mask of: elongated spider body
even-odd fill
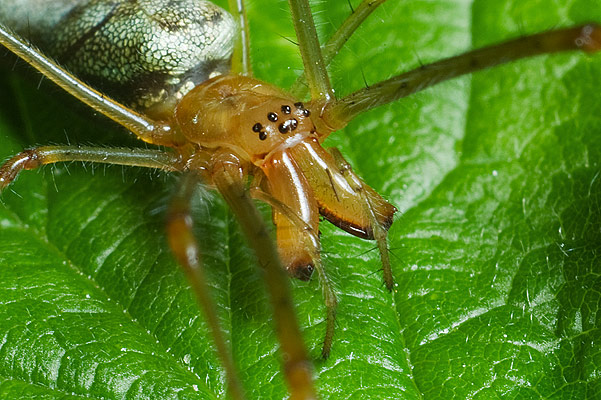
[[[306,74],[288,92],[251,77],[247,43],[244,37],[233,56],[233,74],[219,75],[220,69],[204,68],[207,79],[192,88],[177,78],[175,88],[165,92],[153,90],[141,101],[126,99],[128,107],[92,89],[10,32],[2,28],[0,38],[4,45],[80,100],[130,130],[141,140],[171,149],[131,149],[78,146],[44,146],[24,151],[7,161],[0,170],[0,188],[6,188],[21,171],[63,161],[78,161],[137,166],[183,172],[183,178],[173,194],[167,214],[167,239],[175,257],[183,268],[198,302],[203,310],[228,379],[230,395],[235,398],[245,397],[228,344],[229,337],[207,287],[196,237],[193,233],[190,203],[199,180],[220,192],[239,221],[251,247],[255,252],[269,291],[284,365],[283,370],[292,398],[314,398],[316,394],[312,382],[312,368],[301,339],[284,270],[301,279],[308,279],[315,268],[318,273],[326,304],[325,329],[322,354],[326,359],[332,346],[337,304],[335,292],[322,266],[319,231],[319,215],[355,236],[376,240],[383,268],[384,281],[389,290],[393,289],[392,269],[388,254],[387,235],[396,209],[358,177],[336,149],[325,149],[321,143],[333,132],[339,130],[360,114],[448,79],[508,61],[539,54],[579,49],[594,53],[601,48],[601,29],[592,24],[529,36],[443,60],[368,86],[346,96],[334,96],[325,67],[360,23],[381,1],[363,1],[321,51],[317,42],[308,2],[291,0],[290,4]],[[253,204],[253,199],[265,202],[272,208],[275,227],[275,244]],[[385,359],[370,360],[396,373],[401,373]],[[239,6],[236,15],[240,15],[239,24],[245,28],[244,9]],[[324,366],[320,372],[326,374],[338,364]],[[380,336],[380,332],[362,330],[364,335]],[[346,358],[349,368],[354,361],[352,351]],[[312,94],[309,101],[304,94],[306,88]],[[351,295],[361,299],[362,293],[356,292]],[[255,370],[254,362],[246,372]],[[380,320],[377,312],[372,319]]]

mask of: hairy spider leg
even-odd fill
[[[289,0],[292,18],[299,48],[303,62],[304,68],[304,75],[307,80],[313,102],[318,99],[323,103],[334,99],[334,93],[330,83],[329,77],[322,54],[309,2],[308,0]]]
[[[250,56],[250,36],[249,25],[244,0],[228,0],[229,8],[230,12],[236,16],[240,30],[240,40],[235,44],[232,59],[232,74],[240,74],[248,76],[252,76],[252,68]]]
[[[398,75],[352,93],[339,100],[333,101],[324,106],[323,117],[327,124],[334,129],[340,129],[357,116],[364,112],[423,90],[429,87],[450,79],[523,58],[546,54],[577,50],[582,50],[588,53],[598,52],[601,48],[601,26],[595,23],[574,27],[549,31],[519,38],[468,52],[463,54],[438,61]]]
[[[168,241],[177,261],[182,267],[204,312],[206,319],[211,330],[216,347],[227,374],[228,386],[231,396],[236,399],[241,399],[245,398],[243,389],[236,366],[231,353],[226,343],[216,311],[217,308],[210,293],[205,273],[201,265],[199,247],[193,232],[193,220],[190,207],[191,201],[200,181],[198,176],[191,172],[184,175],[178,184],[178,188],[169,205],[166,221],[166,228]]]
[[[142,140],[151,144],[175,147],[185,144],[185,139],[167,123],[153,120],[138,113],[102,94],[68,72],[51,59],[42,54],[39,50],[29,44],[6,28],[0,25],[0,43],[67,92],[96,111],[101,113],[129,130]]]
[[[340,26],[321,48],[322,57],[326,67],[338,53],[343,46],[361,24],[381,5],[388,0],[363,0],[355,9],[351,8],[351,13],[343,22]],[[296,97],[301,98],[306,96],[308,87],[307,84],[307,79],[305,74],[301,74],[289,90]]]
[[[334,160],[340,173],[358,196],[362,199],[363,213],[368,220],[372,231],[372,237],[376,240],[383,269],[384,282],[388,290],[392,291],[394,284],[387,241],[388,230],[392,222],[387,216],[393,214],[395,210],[387,210],[388,203],[382,203],[380,197],[354,173],[351,166],[344,158],[341,152],[336,148],[330,148],[328,149]]]
[[[315,399],[316,395],[312,381],[313,368],[301,339],[301,332],[295,314],[289,311],[294,309],[289,279],[282,265],[277,249],[261,216],[254,204],[245,185],[246,179],[242,166],[242,162],[230,152],[219,152],[213,156],[211,174],[215,185],[226,201],[237,218],[251,246],[255,251],[263,271],[263,275],[273,308],[276,331],[280,343],[284,366],[284,371],[289,387],[291,399]]]
[[[24,170],[33,170],[45,165],[60,162],[71,162],[76,161],[151,168],[169,171],[181,171],[184,167],[181,159],[178,155],[157,150],[146,149],[112,148],[81,146],[42,146],[26,150],[14,156],[3,164],[0,168],[0,191],[16,179],[17,175]]]

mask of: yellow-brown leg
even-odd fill
[[[322,289],[322,293],[326,310],[326,331],[322,348],[322,359],[328,359],[331,350],[335,329],[335,325],[338,302],[333,286],[323,266],[319,252],[313,254],[314,266],[317,271]],[[298,229],[305,233],[305,241],[317,243],[319,247],[319,240],[318,233],[302,220],[292,209],[269,194],[259,189],[251,189],[251,196],[268,204],[274,209],[290,220],[290,222],[298,227]]]
[[[230,394],[235,399],[244,399],[244,395],[238,372],[229,347],[225,342],[223,330],[217,316],[215,304],[211,296],[201,264],[198,245],[192,230],[193,222],[190,210],[190,201],[199,182],[197,177],[190,173],[183,177],[175,194],[171,200],[167,215],[167,235],[169,244],[178,262],[182,266],[198,302],[202,309],[211,331],[218,355],[225,369]]]
[[[299,47],[303,61],[305,71],[305,75],[311,94],[312,101],[317,101],[320,103],[326,103],[334,99],[334,93],[331,86],[319,43],[313,18],[308,0],[289,0],[290,7]]]
[[[363,0],[352,12],[336,31],[321,48],[324,65],[328,66],[334,57],[339,52],[342,47],[366,18],[382,4],[388,0]],[[303,98],[307,92],[307,77],[301,74],[291,88],[290,91],[296,98]]]
[[[386,287],[391,292],[395,284],[391,269],[389,251],[387,241],[388,227],[383,224],[377,216],[377,208],[375,204],[376,199],[372,197],[359,177],[353,172],[351,167],[337,148],[330,148],[329,150],[333,157],[342,175],[357,194],[361,197],[365,215],[367,215],[371,222],[371,226],[373,233],[373,237],[376,241],[380,254],[381,261],[383,269],[383,276]]]
[[[252,69],[250,57],[250,34],[245,4],[244,0],[228,0],[230,12],[238,22],[240,29],[240,38],[234,48],[234,52],[232,58],[232,63],[231,74],[240,74],[248,76],[252,76]]]
[[[154,120],[136,112],[94,89],[67,71],[55,62],[8,29],[0,25],[0,43],[66,91],[87,105],[128,129],[142,140],[149,143],[171,147],[176,147],[185,143],[185,140],[177,130],[172,128],[168,123]]]
[[[75,161],[144,167],[174,171],[180,171],[184,169],[184,165],[179,155],[169,152],[146,149],[112,148],[81,146],[42,146],[21,152],[4,163],[0,168],[0,191],[16,179],[17,175],[24,170],[32,170],[44,165],[60,162],[70,162]]]
[[[601,27],[595,23],[571,28],[554,30],[516,39],[503,43],[468,52],[461,55],[442,60],[399,75],[357,91],[339,100],[328,103],[322,112],[322,116],[328,126],[340,129],[357,116],[367,111],[423,90],[438,83],[463,75],[519,59],[539,55],[567,51],[582,50],[589,53],[601,51]]]
[[[231,154],[224,152],[213,156],[212,175],[213,181],[237,218],[251,247],[255,251],[259,264],[262,268],[266,285],[273,308],[276,332],[281,345],[281,349],[284,367],[284,373],[291,395],[291,399],[312,399],[316,398],[313,382],[313,370],[312,365],[308,358],[294,310],[294,305],[291,294],[289,279],[281,263],[276,247],[263,219],[256,208],[245,186],[246,179],[242,170],[240,160]]]

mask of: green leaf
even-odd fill
[[[315,362],[318,391],[323,398],[546,398],[599,398],[601,394],[601,259],[601,96],[601,56],[574,53],[534,58],[457,79],[359,117],[344,130],[333,135],[326,145],[339,147],[358,173],[401,210],[389,234],[397,286],[393,294],[384,289],[375,244],[354,238],[324,223],[321,234],[325,266],[339,295],[338,323],[331,358],[317,361],[324,329],[324,309],[318,282],[294,282],[294,295],[305,341]],[[225,394],[223,375],[204,322],[183,275],[169,253],[163,233],[164,210],[176,178],[139,169],[68,164],[25,173],[2,194],[0,212],[0,384],[1,398],[222,398]],[[365,23],[331,65],[332,83],[340,95],[431,61],[524,34],[601,19],[601,11],[596,0],[435,2],[409,0],[385,4]],[[197,232],[219,312],[250,398],[286,398],[270,311],[260,278],[234,221],[217,195],[203,192],[196,207]],[[135,140],[69,98],[37,75],[13,75],[12,60],[2,56],[11,72],[0,83],[0,156],[5,158],[35,144],[67,143],[140,146]],[[250,5],[253,63],[257,76],[287,88],[302,69],[285,1],[253,0]],[[347,1],[315,2],[313,7],[319,32],[327,38],[349,12]]]

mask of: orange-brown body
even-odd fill
[[[309,279],[319,256],[318,226],[320,214],[339,227],[358,237],[373,239],[374,223],[387,232],[396,209],[360,180],[354,188],[344,176],[331,154],[322,147],[320,141],[331,132],[317,132],[312,117],[311,104],[306,106],[278,88],[255,79],[243,76],[220,76],[207,81],[190,91],[175,108],[171,124],[194,148],[191,160],[203,160],[190,165],[191,169],[208,172],[213,168],[209,154],[226,151],[240,159],[243,174],[253,177],[252,186],[266,192],[273,208],[273,220],[276,226],[277,243],[282,262],[291,275],[304,280]],[[187,145],[185,153],[191,152]]]

